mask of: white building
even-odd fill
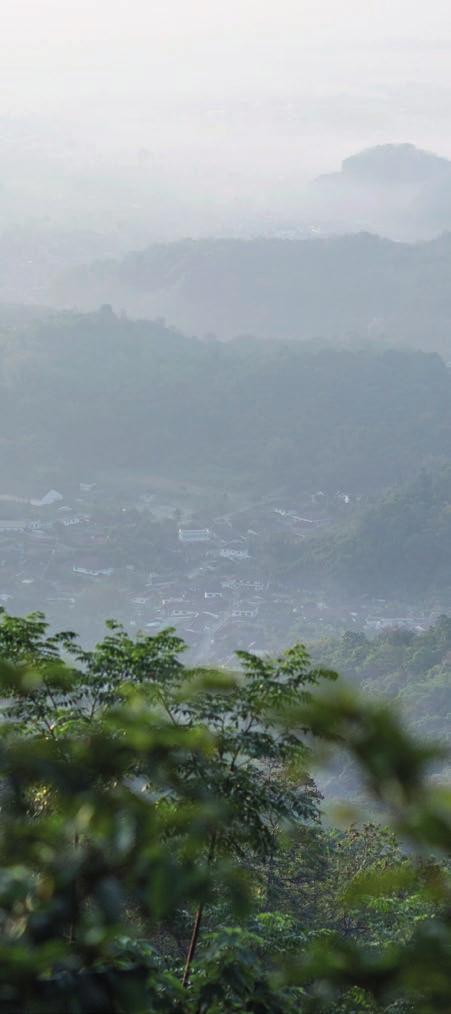
[[[248,551],[243,549],[229,549],[225,548],[220,550],[220,556],[231,561],[241,561],[247,559],[249,559],[250,555]]]
[[[184,529],[178,529],[178,537],[181,542],[187,543],[208,542],[211,538],[211,533],[208,528],[196,530]]]
[[[29,524],[29,522],[22,520],[0,520],[0,532],[4,532],[25,531]]]
[[[110,576],[114,573],[114,569],[112,568],[96,569],[87,567],[79,566],[73,566],[73,572],[79,574],[86,575],[94,577],[105,576]]]
[[[47,506],[63,500],[63,496],[56,490],[52,489],[41,499],[33,499],[29,502],[34,506]]]

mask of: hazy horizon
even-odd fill
[[[159,3],[81,3],[38,0],[32,5],[20,0],[0,16],[5,55],[0,72],[0,112],[4,225],[32,220],[104,229],[115,208],[113,230],[125,225],[146,238],[259,229],[296,214],[303,185],[318,173],[335,171],[347,155],[375,144],[406,141],[451,157],[446,128],[451,110],[448,67],[451,48],[451,12],[441,0],[412,9],[402,0],[363,10],[354,0],[344,8],[335,0],[257,4],[253,0],[233,1],[225,8],[215,0]]]

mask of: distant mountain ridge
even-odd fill
[[[63,488],[68,475],[97,475],[104,469],[123,469],[205,482],[236,485],[262,491],[341,490],[357,494],[379,491],[415,475],[420,466],[451,459],[451,373],[439,357],[409,350],[342,349],[310,344],[267,342],[245,339],[224,343],[187,338],[155,321],[134,322],[118,317],[106,308],[92,315],[64,313],[6,330],[1,337],[0,406],[1,423],[0,464],[3,475],[13,475],[29,483],[32,475],[43,490]]]
[[[418,148],[409,142],[400,144],[384,144],[366,149],[343,160],[340,172],[319,177],[318,182],[334,179],[358,180],[367,183],[376,183],[385,185],[414,184],[446,179],[451,180],[451,161],[444,157]]]
[[[451,244],[447,233],[451,233],[451,160],[408,144],[382,144],[345,158],[339,172],[326,174],[298,193],[292,218],[268,230],[261,219],[265,237],[184,239],[151,243],[142,249],[128,253],[127,234],[113,228],[110,236],[90,232],[64,231],[38,226],[11,229],[0,235],[0,301],[12,304],[22,302],[92,311],[107,303],[134,316],[149,318],[163,317],[183,331],[226,339],[244,334],[267,338],[309,339],[318,337],[341,342],[350,338],[379,338],[437,350],[451,359]],[[271,207],[267,207],[264,222],[271,220]]]
[[[319,337],[331,341],[359,339],[384,340],[389,344],[404,343],[423,348],[436,350],[451,359],[451,232],[424,244],[399,243],[366,233],[320,239],[185,240],[167,244],[156,244],[118,260],[105,260],[65,273],[47,300],[67,307],[75,305],[87,311],[109,302],[118,312],[123,308],[135,317],[163,317],[179,328],[204,336],[210,332],[223,340],[247,333],[257,337],[307,340]]]
[[[354,232],[364,229],[395,239],[411,242],[433,239],[442,232],[451,229],[451,160],[419,148],[410,143],[397,144],[384,144],[366,149],[345,159],[339,171],[319,176],[304,194],[304,209],[321,230],[327,232]]]

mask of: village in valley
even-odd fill
[[[131,634],[142,631],[150,635],[171,626],[187,642],[191,662],[231,664],[237,648],[257,653],[274,653],[294,641],[308,641],[349,629],[364,630],[368,635],[390,625],[420,629],[432,622],[441,609],[430,603],[424,610],[379,599],[349,601],[331,591],[305,585],[299,572],[291,574],[290,563],[297,546],[331,527],[344,511],[354,510],[353,498],[346,492],[313,491],[291,503],[276,493],[259,498],[215,493],[207,499],[184,485],[140,483],[99,480],[73,483],[69,489],[49,489],[40,496],[29,498],[8,493],[0,494],[0,606],[13,614],[27,614],[40,606],[53,628],[78,630],[83,643],[92,644],[102,636],[104,619],[116,617]]]

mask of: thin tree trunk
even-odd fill
[[[191,968],[194,959],[198,941],[204,908],[204,902],[201,902],[197,909],[194,921],[192,933],[185,964],[182,981],[182,985],[184,988],[188,987]],[[217,836],[215,832],[211,839],[207,860],[207,868],[213,860],[215,851]]]
[[[78,887],[77,878],[75,878],[72,887],[72,900],[74,912],[73,913],[73,917],[70,923],[69,930],[69,944],[74,944],[76,937],[76,932],[75,919],[78,903]],[[74,838],[74,849],[77,850],[79,843],[79,837],[78,833],[75,833]]]
[[[186,988],[189,984],[189,979],[191,967],[194,958],[198,940],[202,918],[204,906],[202,902],[197,909],[193,927],[192,934],[186,960],[182,981],[182,986]]]
[[[272,911],[272,904],[271,900],[274,877],[274,854],[271,849],[267,864],[266,888],[265,909],[266,912]]]

